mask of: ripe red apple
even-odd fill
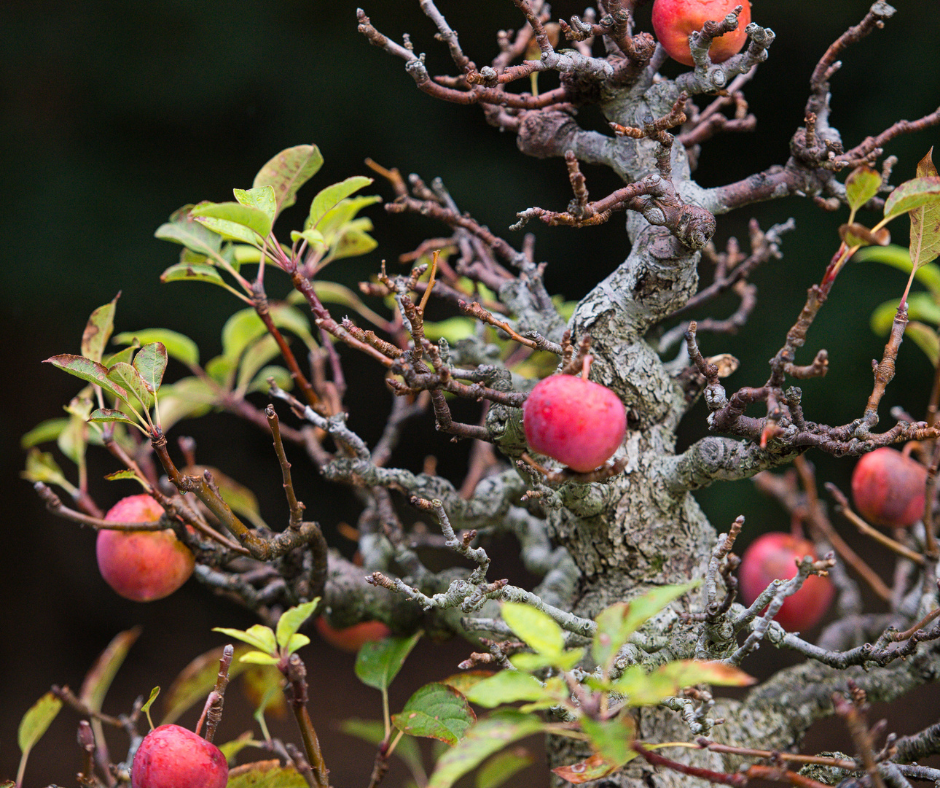
[[[155,728],[144,738],[135,755],[131,771],[131,788],[225,788],[228,777],[228,767],[225,756],[216,746],[195,733],[179,726],[171,724]]]
[[[744,6],[738,17],[738,29],[714,39],[709,50],[709,56],[713,63],[723,62],[739,52],[747,39],[745,28],[751,21],[749,0],[655,0],[652,12],[652,22],[657,39],[666,51],[674,60],[689,66],[693,65],[688,38],[691,33],[701,30],[706,21],[719,22],[737,6]]]
[[[152,531],[126,531],[102,529],[98,532],[96,548],[99,571],[106,582],[121,596],[136,601],[150,601],[163,598],[177,590],[192,574],[195,563],[192,552],[177,539],[172,530]],[[116,522],[138,522],[157,521],[164,511],[149,495],[141,494],[123,498],[106,513],[105,520]]]
[[[626,413],[623,403],[612,390],[578,376],[556,374],[542,380],[535,386],[523,405],[523,423],[527,442],[534,451],[556,459],[577,472],[592,471],[607,461],[621,445],[626,431]]]
[[[753,542],[744,553],[739,573],[740,589],[745,604],[749,605],[776,579],[790,579],[797,574],[796,561],[808,555],[815,560],[816,556],[812,543],[783,532],[771,532],[763,535]],[[798,592],[785,600],[774,619],[787,631],[800,631],[810,629],[823,617],[831,603],[835,592],[834,586],[829,578],[810,575]]]
[[[852,493],[855,506],[861,516],[872,523],[887,527],[909,527],[921,519],[925,510],[925,488],[927,469],[915,460],[890,447],[883,447],[863,456],[858,462],[852,474]]]
[[[351,653],[356,653],[366,643],[380,640],[390,635],[391,631],[384,623],[377,621],[366,621],[341,629],[337,629],[331,626],[323,615],[315,619],[315,627],[322,638],[328,643],[336,648]]]

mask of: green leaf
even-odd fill
[[[294,231],[291,232],[291,239],[292,243],[296,243],[301,240],[306,241],[309,245],[314,246],[323,247],[327,245],[323,233],[316,229],[309,229],[302,232]]]
[[[597,618],[598,626],[592,642],[592,657],[597,664],[608,666],[615,655],[628,641],[631,636],[644,624],[672,602],[697,586],[699,582],[695,582],[676,586],[665,586],[654,589],[646,594],[629,602],[615,604],[601,612]]]
[[[220,227],[224,229],[232,225],[243,227],[257,234],[262,240],[270,234],[273,220],[263,211],[237,202],[230,202],[214,203],[208,202],[197,204],[190,213],[211,230],[218,232]],[[253,239],[248,242],[257,245],[257,240]],[[244,240],[242,237],[235,240]],[[227,233],[221,232],[223,236]]]
[[[70,492],[77,491],[75,487],[69,483],[51,453],[43,452],[36,448],[31,448],[27,455],[25,469],[22,473],[22,477],[33,483],[40,482],[57,485]]]
[[[242,205],[259,210],[267,216],[272,225],[274,221],[277,211],[275,192],[272,186],[268,185],[247,190],[237,189],[233,190],[236,201]]]
[[[636,754],[630,746],[635,736],[635,727],[631,718],[626,714],[613,719],[602,721],[593,720],[586,716],[581,718],[582,729],[587,733],[594,748],[607,762],[621,766],[635,758]]]
[[[21,448],[28,449],[40,444],[56,440],[61,433],[68,425],[70,420],[66,418],[57,418],[43,421],[21,437],[20,442]]]
[[[352,220],[359,211],[363,208],[381,201],[381,197],[377,195],[371,195],[345,199],[341,201],[323,216],[318,224],[318,228],[325,237],[331,237],[340,231],[342,227]]]
[[[148,389],[137,369],[133,366],[124,362],[118,362],[108,370],[108,379],[124,388],[135,396],[145,410],[149,410],[153,403],[153,395]],[[129,405],[133,404],[128,398],[124,398]]]
[[[886,247],[871,247],[860,250],[852,259],[859,262],[868,261],[880,262],[889,265],[909,274],[913,267],[908,249],[895,245],[890,245]],[[915,278],[927,287],[935,299],[940,299],[940,267],[932,263],[927,263],[919,267],[915,274]]]
[[[884,219],[889,220],[916,208],[940,201],[940,176],[935,176],[918,177],[899,185],[886,199],[884,207]]]
[[[230,770],[226,788],[309,788],[303,776],[292,766],[281,766],[277,759],[266,761],[259,761],[239,766]]]
[[[526,768],[534,762],[534,756],[522,746],[506,752],[498,754],[489,759],[480,769],[476,778],[476,788],[498,788],[520,771]]]
[[[134,341],[131,345],[111,355],[106,359],[102,361],[103,365],[108,368],[119,362],[132,363],[134,353],[141,347],[139,342]]]
[[[905,334],[909,336],[927,356],[931,364],[935,369],[940,359],[940,338],[934,329],[918,321],[910,321],[905,330]]]
[[[365,232],[354,229],[350,229],[342,234],[337,242],[331,250],[330,256],[332,260],[367,254],[378,246],[378,242]]]
[[[409,735],[436,739],[451,745],[456,744],[464,735],[467,729],[475,722],[476,718],[465,697],[451,687],[438,683],[432,683],[422,687],[411,696],[400,713],[391,716],[392,723],[400,730]]]
[[[221,239],[219,235],[207,229],[190,215],[191,204],[183,207],[171,215],[169,223],[161,225],[154,234],[158,238],[178,243],[195,252],[211,257],[219,253],[221,246]]]
[[[145,344],[157,342],[163,344],[169,357],[177,360],[189,366],[197,366],[199,362],[199,351],[195,342],[183,334],[168,329],[154,328],[131,332],[123,332],[114,337],[114,341],[119,344],[132,344],[135,340]]]
[[[303,634],[294,634],[288,642],[286,649],[288,654],[293,654],[301,648],[310,643],[310,638]]]
[[[123,411],[112,409],[103,409],[99,408],[94,410],[89,416],[87,421],[91,423],[105,423],[116,422],[125,423],[137,426],[139,422],[129,417]]]
[[[117,634],[97,659],[85,676],[79,694],[79,699],[93,711],[98,712],[102,710],[103,702],[117,672],[123,663],[130,649],[140,636],[142,628],[138,626]]]
[[[104,476],[104,479],[109,481],[130,480],[136,480],[141,481],[133,470],[125,469],[108,474]]]
[[[852,171],[846,179],[845,185],[846,193],[850,208],[854,211],[859,209],[877,194],[882,182],[881,174],[866,165],[861,165]]]
[[[296,200],[296,193],[300,187],[317,173],[323,163],[322,155],[316,145],[300,145],[283,150],[265,164],[255,177],[253,187],[271,186],[275,194],[278,212],[294,204]]]
[[[298,631],[303,624],[312,615],[320,601],[319,597],[289,609],[282,614],[278,621],[276,631],[276,640],[278,645],[283,648]]]
[[[501,615],[506,624],[510,627],[517,636],[538,653],[550,658],[560,657],[564,649],[564,637],[561,627],[546,613],[530,605],[508,602],[501,606]]]
[[[469,670],[447,677],[439,682],[452,687],[462,694],[467,695],[468,691],[479,682],[496,674],[494,671],[480,670]]]
[[[583,658],[586,649],[582,648],[564,650],[560,655],[535,654],[524,652],[513,655],[509,661],[520,670],[531,672],[535,672],[546,667],[555,667],[563,671],[571,670],[579,664]]]
[[[547,690],[535,677],[528,673],[517,670],[503,670],[486,679],[478,682],[465,693],[468,700],[479,705],[489,708],[519,701],[538,701],[547,698]]]
[[[113,330],[113,322],[116,309],[116,304],[120,294],[110,302],[94,310],[87,322],[83,334],[81,344],[81,355],[97,362],[102,360],[103,352]]]
[[[225,281],[213,266],[205,264],[177,263],[166,269],[160,276],[160,281],[166,283],[176,281],[201,281],[225,287]]]
[[[169,430],[172,425],[184,418],[194,418],[208,413],[214,405],[218,396],[208,382],[200,378],[188,377],[180,380],[173,384],[164,386],[161,393],[161,418],[165,432]]]
[[[294,382],[292,376],[285,368],[278,366],[266,366],[260,370],[253,380],[246,389],[246,393],[261,392],[268,392],[270,387],[268,381],[269,378],[273,378],[276,385],[281,389],[285,391],[290,391],[293,387]]]
[[[41,738],[62,707],[62,702],[50,692],[46,692],[25,714],[20,721],[18,732],[18,743],[21,751],[25,756]]]
[[[940,253],[940,202],[935,201],[913,209],[910,214],[910,235],[911,239],[910,254],[915,269],[935,259]],[[932,148],[917,165],[917,175],[921,177],[936,177],[938,173],[932,161],[931,154]]]
[[[215,686],[224,647],[219,647],[196,657],[178,674],[164,696],[163,707],[165,712],[160,724],[168,724],[174,722],[186,711],[198,702],[202,702]],[[247,669],[247,666],[238,659],[250,650],[247,646],[240,645],[235,648],[232,662],[229,669],[229,679],[233,679]]]
[[[908,296],[908,314],[911,319],[940,325],[940,307],[928,293],[919,292]],[[879,335],[888,335],[899,305],[899,299],[894,299],[881,304],[873,311],[870,323],[873,331]]]
[[[279,657],[272,654],[266,653],[259,651],[250,651],[241,657],[240,656],[240,661],[244,663],[263,665],[275,665],[279,663],[280,659]]]
[[[155,394],[160,388],[168,360],[168,354],[164,345],[158,341],[148,344],[141,348],[134,358],[133,366],[138,372],[146,388],[151,394]]]
[[[108,378],[108,369],[99,363],[83,357],[70,354],[62,354],[45,359],[43,363],[50,363],[54,366],[82,379],[97,385],[117,397],[126,401],[131,397],[128,391]]]
[[[515,711],[503,711],[477,722],[457,745],[445,753],[437,762],[435,770],[430,779],[427,788],[449,788],[461,777],[472,770],[490,756],[521,738],[543,731],[546,727],[536,716],[523,714]]]
[[[304,230],[318,227],[319,223],[329,211],[333,210],[340,202],[362,188],[372,183],[374,179],[364,176],[353,176],[340,182],[330,185],[319,192],[313,200],[308,218],[304,224]]]
[[[232,360],[238,359],[253,341],[266,334],[267,329],[252,307],[235,312],[227,321],[222,331],[223,357]],[[271,304],[270,309],[271,320],[278,328],[289,330],[302,338],[309,347],[315,346],[308,317],[299,310],[286,304]]]
[[[425,336],[432,341],[436,341],[441,338],[446,339],[450,345],[455,345],[458,341],[475,337],[477,323],[474,319],[467,317],[455,316],[439,321],[425,321],[424,326]]]
[[[148,699],[141,708],[141,711],[146,714],[152,706],[156,700],[159,695],[161,690],[159,686],[155,686],[151,691],[150,695]]]
[[[254,625],[245,631],[228,628],[213,628],[213,631],[228,635],[244,642],[268,654],[275,654],[277,651],[277,645],[274,633],[270,628],[262,625]]]
[[[355,665],[355,674],[366,685],[381,690],[387,689],[399,672],[405,660],[423,633],[419,632],[409,638],[393,637],[364,644],[358,653]]]
[[[273,359],[277,358],[280,354],[280,349],[274,337],[269,334],[250,344],[242,356],[239,363],[236,389],[245,391],[260,369]]]
[[[675,696],[686,687],[702,683],[723,686],[745,686],[754,683],[755,679],[732,666],[717,662],[705,662],[693,660],[684,660],[667,663],[648,674],[639,665],[631,666],[612,686],[613,691],[626,695],[626,705],[633,707],[657,704],[666,698]]]

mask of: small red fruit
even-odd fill
[[[131,788],[225,788],[228,777],[228,767],[225,756],[216,746],[195,733],[179,726],[170,724],[155,728],[142,741],[134,757],[131,772]]]
[[[390,635],[391,631],[384,623],[377,621],[366,621],[341,629],[336,629],[329,624],[325,617],[319,616],[315,621],[315,626],[318,632],[325,641],[334,647],[350,653],[356,653],[366,643],[380,640]]]
[[[913,459],[890,447],[883,447],[861,457],[852,474],[852,494],[856,509],[866,520],[881,526],[898,528],[911,526],[923,517],[925,509],[925,489],[927,469]]]
[[[788,580],[797,574],[796,561],[808,555],[815,560],[816,555],[811,542],[780,532],[772,532],[761,536],[748,547],[743,556],[739,574],[740,590],[746,605],[750,605],[775,579]],[[800,631],[812,628],[825,614],[832,601],[836,589],[828,578],[810,575],[797,593],[787,598],[774,619],[787,631]]]
[[[577,472],[590,472],[606,462],[622,444],[626,430],[626,413],[623,403],[612,390],[578,376],[558,374],[544,379],[537,383],[523,405],[523,423],[527,442],[534,451],[556,459]]]
[[[749,0],[655,0],[652,12],[652,22],[657,39],[666,51],[674,60],[689,66],[693,65],[688,38],[691,33],[701,30],[706,21],[720,22],[737,6],[744,6],[738,17],[737,29],[714,39],[709,50],[709,56],[713,63],[723,62],[739,52],[748,38],[744,30],[751,20]]]
[[[150,601],[163,598],[177,590],[192,574],[195,563],[192,552],[177,539],[172,530],[152,531],[127,531],[100,529],[97,536],[96,551],[99,570],[105,581],[121,596],[136,601]],[[164,511],[149,495],[141,494],[123,498],[109,510],[104,519],[113,522],[143,522],[159,520]]]

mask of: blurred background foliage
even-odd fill
[[[300,225],[314,191],[352,174],[367,174],[364,157],[429,179],[440,175],[461,208],[518,244],[507,228],[516,212],[534,204],[560,210],[571,197],[562,161],[527,159],[517,152],[513,139],[487,126],[476,109],[438,103],[417,91],[401,65],[356,34],[355,5],[351,0],[232,0],[223,4],[160,0],[138,3],[5,0],[0,6],[0,170],[2,174],[0,313],[4,405],[2,422],[4,599],[0,645],[0,777],[13,776],[17,759],[15,729],[21,713],[54,682],[77,685],[91,661],[117,631],[142,621],[145,630],[113,692],[111,711],[126,711],[132,698],[170,680],[195,654],[219,643],[210,626],[247,626],[251,616],[190,585],[171,599],[143,607],[114,597],[93,566],[93,534],[47,515],[19,473],[23,461],[18,436],[38,421],[55,416],[77,389],[74,380],[38,362],[55,353],[76,352],[86,315],[121,291],[116,331],[162,326],[185,332],[198,341],[206,358],[220,351],[219,330],[237,304],[225,291],[200,284],[159,284],[158,275],[175,260],[178,248],[152,238],[154,229],[183,203],[231,199],[231,187],[248,187],[261,164],[284,147],[311,141],[319,146],[327,163],[279,225],[282,234]],[[823,8],[779,0],[756,0],[753,19],[778,33],[769,58],[745,92],[759,125],[755,134],[717,138],[703,149],[697,178],[716,186],[786,160],[790,135],[801,122],[808,76],[828,44],[869,7],[865,0],[830,0]],[[833,77],[833,122],[849,147],[901,118],[913,119],[935,109],[940,91],[937,5],[923,0],[898,3],[900,13],[881,31],[845,53],[843,69]],[[759,306],[745,330],[735,337],[701,337],[706,355],[729,351],[743,361],[729,385],[760,385],[767,375],[767,364],[838,243],[836,232],[846,213],[826,214],[805,200],[759,205],[718,220],[717,244],[737,235],[746,249],[746,220],[756,216],[764,229],[793,215],[798,229],[784,237],[784,258],[758,270]],[[904,275],[875,264],[848,265],[810,335],[804,363],[822,346],[830,350],[830,377],[804,383],[804,409],[811,420],[843,423],[860,414],[871,385],[870,361],[883,347],[867,326],[872,308],[903,290]],[[626,256],[622,213],[603,227],[577,231],[537,227],[537,259],[546,261],[549,290],[576,300]],[[274,525],[286,517],[269,439],[223,417],[210,417],[176,432],[197,436],[200,462],[218,466],[259,493],[265,518]],[[519,26],[519,14],[509,0],[439,1],[467,53],[481,66],[496,53],[495,30]],[[392,218],[373,207],[377,251],[330,267],[329,276],[350,285],[374,272],[383,258],[397,271],[397,257],[442,229],[418,218]],[[434,73],[453,73],[452,65],[415,1],[374,0],[365,7],[377,28],[393,37],[408,32]],[[743,483],[716,486],[698,496],[720,529],[742,512],[748,519],[747,539],[762,530],[787,530],[787,518]],[[75,771],[74,716],[66,710],[32,757],[27,784],[68,783]],[[374,441],[386,399],[378,369],[347,354],[351,386],[347,401],[354,427]],[[884,420],[895,404],[922,415],[932,372],[923,354],[910,341],[902,346],[898,375],[882,405]],[[343,688],[343,707],[363,717],[377,713],[377,698],[355,686],[348,665],[311,645],[311,660],[326,686]],[[310,516],[320,519],[329,534],[357,514],[350,497],[321,485],[312,472],[299,483]],[[401,463],[419,466],[425,453],[439,456],[441,472],[457,480],[466,450],[439,439],[429,421],[416,427]],[[906,179],[940,132],[933,130],[892,142],[887,152],[900,157],[893,182]],[[851,463],[813,455],[821,474],[845,488]],[[595,198],[618,186],[609,174],[587,166],[588,185]],[[104,507],[137,490],[96,481],[93,490]],[[465,647],[430,653],[449,674]],[[554,2],[555,17],[583,12],[583,0]],[[685,442],[704,433],[702,407],[688,421]],[[337,785],[346,781],[348,750],[331,762]],[[232,705],[229,735],[249,727]],[[98,478],[115,468],[102,458],[91,465]],[[720,301],[709,314],[725,317],[736,304]],[[581,123],[600,129],[600,115],[585,111]],[[906,226],[892,224],[895,242],[906,243]],[[648,30],[649,2],[639,11],[640,27]],[[412,661],[415,678],[431,670]],[[367,193],[391,194],[378,182]]]

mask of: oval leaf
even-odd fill
[[[355,674],[366,685],[381,690],[387,689],[399,672],[406,658],[423,633],[419,632],[409,638],[393,637],[364,644],[358,653],[355,665]]]
[[[266,653],[272,654],[277,652],[277,647],[274,632],[268,627],[261,625],[255,625],[244,631],[228,628],[213,628],[213,631],[228,635],[244,642]]]
[[[211,257],[217,254],[220,250],[222,240],[219,235],[207,229],[190,215],[191,206],[187,205],[175,212],[170,218],[170,222],[160,226],[155,233],[155,237],[177,243],[195,252]]]
[[[282,614],[278,621],[276,629],[276,640],[278,645],[283,648],[299,630],[305,621],[312,616],[320,600],[319,597],[306,603],[290,608]]]
[[[283,150],[265,164],[258,172],[253,183],[253,187],[272,186],[275,195],[278,212],[294,204],[296,200],[296,193],[300,187],[317,173],[323,164],[323,158],[316,145],[300,145]]]
[[[126,401],[130,398],[129,392],[124,388],[108,378],[108,368],[90,359],[70,354],[62,354],[45,359],[43,363],[50,363],[54,366],[82,379],[95,384],[117,397]]]
[[[153,396],[146,386],[140,374],[135,367],[125,362],[118,362],[108,369],[108,380],[118,384],[132,394],[140,402],[142,407],[147,411],[153,403]],[[129,405],[133,404],[129,399],[125,398]]]
[[[884,220],[889,220],[921,206],[940,201],[940,176],[935,175],[916,178],[901,184],[886,199],[884,207]]]
[[[111,409],[95,409],[89,416],[87,421],[93,423],[99,423],[118,422],[125,423],[137,426],[137,422],[133,419],[129,418],[125,413],[119,410]]]
[[[470,729],[462,740],[438,760],[435,770],[431,777],[427,788],[449,788],[461,777],[473,769],[490,756],[517,740],[544,730],[546,726],[537,717],[514,711],[508,711],[495,714],[489,718],[480,721]]]
[[[423,686],[411,696],[400,713],[392,716],[392,722],[400,730],[409,735],[436,739],[452,745],[457,743],[477,718],[465,697],[452,688],[443,684],[433,683]]]
[[[45,733],[51,723],[62,707],[62,702],[49,691],[39,699],[25,714],[21,720],[18,730],[18,744],[22,753],[26,755]]]
[[[233,768],[229,772],[226,788],[307,788],[308,784],[301,774],[292,766],[282,766],[278,760],[272,760],[246,764]]]
[[[151,394],[155,394],[160,388],[168,359],[168,354],[164,345],[160,341],[144,345],[134,358],[133,366],[138,372],[146,388]]]
[[[850,207],[854,211],[866,204],[869,200],[877,194],[882,182],[881,174],[865,164],[853,170],[847,178],[845,184],[846,194]]]
[[[273,224],[276,214],[276,200],[274,190],[270,185],[247,190],[237,189],[233,190],[237,202],[245,206],[257,209],[264,213]]]
[[[83,333],[81,344],[81,355],[98,362],[102,360],[103,352],[113,330],[113,322],[117,301],[120,295],[119,293],[111,302],[96,309],[89,318]]]
[[[157,342],[161,343],[165,348],[167,355],[189,366],[197,366],[199,361],[199,352],[196,343],[188,337],[180,333],[167,329],[155,328],[132,332],[122,332],[114,337],[114,341],[119,344],[132,344],[136,341],[145,344]]]
[[[304,226],[304,230],[315,228],[323,217],[343,200],[360,189],[372,183],[374,179],[364,176],[352,176],[338,183],[333,184],[320,191],[313,200],[309,214]]]
[[[226,226],[232,224],[246,228],[264,239],[271,233],[272,220],[262,210],[236,202],[230,202],[214,203],[209,202],[200,204],[191,209],[191,214],[199,220],[218,220],[226,223]],[[216,230],[212,221],[202,221],[210,229]]]
[[[161,281],[165,283],[175,281],[201,281],[223,286],[225,282],[212,265],[191,263],[177,263],[165,270],[160,277]]]
[[[467,691],[466,696],[469,701],[490,708],[519,701],[538,701],[547,697],[549,693],[545,687],[531,674],[517,670],[505,670],[477,683]]]
[[[530,605],[508,602],[501,607],[501,614],[505,622],[521,640],[537,652],[550,658],[561,656],[564,649],[564,637],[560,626],[546,613]]]

